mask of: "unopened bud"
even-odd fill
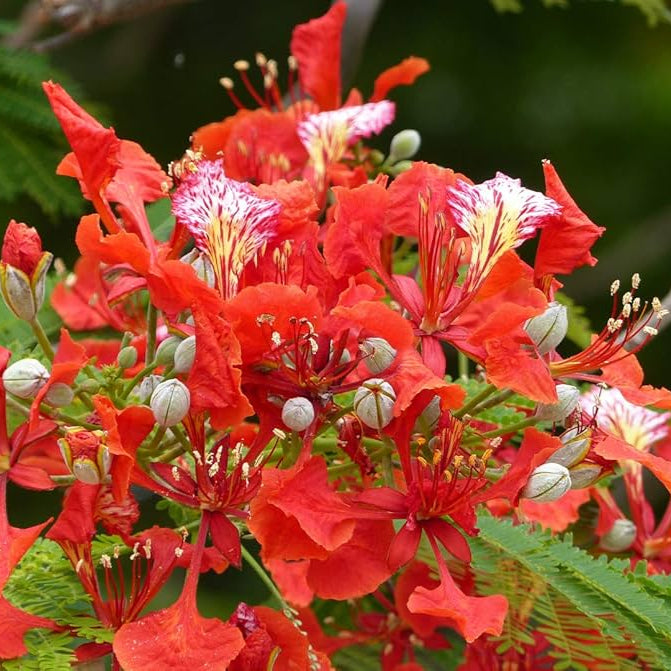
[[[140,385],[136,388],[135,393],[142,402],[146,402],[151,396],[158,385],[163,381],[163,377],[159,375],[149,375],[142,379]]]
[[[172,365],[174,361],[174,355],[177,347],[181,341],[180,337],[170,336],[161,342],[156,351],[155,361],[160,365]]]
[[[20,398],[25,399],[33,398],[47,381],[50,375],[48,371],[41,362],[35,359],[27,358],[18,361],[8,367],[3,374],[3,383],[6,391]]]
[[[94,379],[90,378],[85,380],[79,385],[79,389],[84,392],[90,394],[96,394],[100,389],[100,383]]]
[[[600,540],[599,546],[606,551],[616,553],[622,552],[630,548],[636,538],[637,530],[636,526],[630,519],[617,519],[611,528]]]
[[[554,422],[562,422],[575,410],[579,403],[580,396],[580,392],[576,387],[566,384],[558,384],[556,388],[558,398],[557,402],[550,404],[539,404],[536,409],[535,415],[536,419]]]
[[[108,475],[111,463],[111,457],[108,449],[104,442],[106,432],[99,430],[91,431],[79,426],[74,426],[67,429],[64,436],[57,441],[65,462],[73,475],[79,480],[88,484],[101,484]]]
[[[440,401],[440,397],[436,395],[431,399],[417,419],[414,426],[414,431],[424,433],[429,433],[433,431],[440,417],[441,412]]]
[[[117,363],[119,367],[123,369],[132,368],[137,362],[138,357],[138,353],[137,349],[133,346],[126,346],[121,349],[117,357]]]
[[[8,308],[20,319],[30,321],[34,319],[44,300],[46,276],[49,267],[53,258],[52,253],[44,252],[30,276],[22,270],[7,263],[0,263],[0,291]]]
[[[412,158],[418,151],[421,145],[421,137],[418,131],[411,129],[406,129],[397,133],[391,140],[389,156],[389,162],[394,163],[401,160]]]
[[[358,388],[353,401],[354,412],[364,425],[374,429],[380,429],[388,425],[393,417],[393,410],[396,397],[393,387],[383,379],[377,378],[371,378]]]
[[[74,395],[74,391],[69,385],[60,382],[56,382],[49,388],[44,398],[45,402],[50,405],[57,408],[68,406],[73,401]]]
[[[365,355],[363,361],[371,373],[375,374],[379,374],[386,370],[394,361],[398,351],[387,342],[384,338],[372,337],[364,340],[360,345],[360,349]]]
[[[571,480],[569,472],[565,467],[559,464],[549,462],[537,467],[532,473],[522,493],[523,497],[539,503],[556,501],[564,495],[571,487]]]
[[[284,403],[281,414],[283,423],[289,428],[298,432],[303,431],[311,425],[315,417],[315,413],[313,405],[307,398],[301,397],[295,397],[289,399]]]
[[[390,174],[395,177],[411,169],[413,165],[413,162],[409,160],[405,160],[395,163],[389,170]]]
[[[174,371],[178,373],[186,373],[190,371],[194,363],[196,351],[196,335],[191,335],[180,342],[175,351],[174,356]]]
[[[599,465],[591,463],[581,463],[569,469],[571,480],[571,489],[583,489],[588,487],[595,483],[602,473],[602,469]]]
[[[566,335],[568,327],[568,315],[566,307],[556,302],[552,302],[548,306],[544,313],[528,320],[523,328],[536,345],[540,354],[546,354],[554,350],[563,340]]]
[[[569,468],[581,462],[585,457],[589,451],[591,443],[592,431],[589,427],[579,431],[577,427],[572,427],[563,433],[560,437],[562,445],[547,461],[557,463]]]
[[[190,404],[190,394],[188,388],[181,382],[175,379],[171,379],[160,383],[156,387],[150,399],[150,406],[158,424],[163,427],[169,427],[178,423],[185,417],[188,412]]]

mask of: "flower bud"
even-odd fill
[[[583,489],[592,485],[600,476],[602,472],[601,466],[593,463],[581,463],[569,469],[571,480],[571,489]]]
[[[371,378],[365,382],[357,389],[353,403],[354,412],[364,425],[374,429],[380,429],[388,425],[393,417],[393,409],[396,397],[393,387],[383,379],[377,378]]]
[[[569,468],[581,462],[585,457],[589,451],[591,443],[592,433],[590,428],[583,429],[579,432],[577,427],[572,427],[563,433],[560,437],[562,445],[548,460],[548,462],[557,463]]]
[[[199,279],[203,280],[208,286],[213,287],[215,286],[215,276],[212,264],[205,254],[196,249],[194,249],[180,258],[181,261],[190,265],[193,267]]]
[[[150,399],[150,406],[158,424],[163,427],[169,427],[178,423],[185,417],[188,412],[190,404],[190,394],[188,388],[181,382],[175,379],[171,379],[160,383],[156,387]]]
[[[523,497],[539,503],[556,501],[560,498],[568,491],[571,486],[571,479],[568,469],[562,465],[550,462],[537,467],[532,473],[522,492]]]
[[[600,541],[599,546],[606,551],[616,553],[622,552],[630,548],[636,538],[637,530],[636,526],[630,519],[617,519],[614,523],[610,531],[603,535]]]
[[[284,403],[281,414],[283,423],[289,428],[298,432],[303,431],[311,425],[315,417],[315,413],[313,405],[307,398],[301,397],[295,397],[289,399]]]
[[[57,382],[50,386],[44,398],[45,402],[50,405],[58,408],[67,406],[74,400],[74,391],[68,384]]]
[[[103,483],[109,472],[111,459],[109,451],[104,442],[106,435],[104,431],[100,430],[91,431],[79,426],[67,427],[64,436],[57,441],[65,462],[73,475],[79,480],[88,484],[98,484]]]
[[[42,304],[44,299],[46,274],[53,258],[51,252],[42,252],[40,236],[35,229],[12,220],[5,233],[1,254],[0,269],[0,291],[8,307],[18,318],[29,321],[34,319]]]
[[[156,351],[155,361],[160,365],[172,365],[174,361],[174,356],[177,346],[181,343],[181,339],[171,335],[160,343]]]
[[[3,383],[6,390],[13,395],[23,399],[29,399],[34,397],[50,377],[48,370],[44,367],[42,363],[35,359],[27,358],[18,361],[8,367],[3,374]]]
[[[433,431],[440,417],[441,412],[440,397],[436,395],[431,400],[426,406],[417,419],[414,426],[414,432],[429,433]]]
[[[135,394],[140,398],[141,401],[146,402],[152,395],[157,386],[163,381],[163,377],[159,375],[147,375],[141,382]]]
[[[120,368],[125,369],[133,367],[137,363],[138,355],[137,349],[133,346],[126,346],[121,349],[117,357],[117,363]]]
[[[90,394],[96,394],[100,389],[100,383],[94,379],[90,378],[85,380],[79,385],[79,389],[84,392]]]
[[[372,337],[364,340],[360,345],[360,349],[365,355],[363,359],[364,363],[371,373],[375,374],[379,374],[386,370],[393,362],[397,354],[397,350],[388,343],[384,338]]]
[[[418,151],[421,145],[421,136],[415,129],[405,129],[395,134],[390,143],[390,150],[388,159],[389,163],[394,163],[401,160],[412,158]]]
[[[575,410],[578,405],[580,397],[580,392],[576,387],[566,384],[558,384],[556,388],[558,398],[557,402],[550,404],[539,404],[536,409],[535,416],[537,419],[554,422],[561,422],[565,419]]]
[[[390,174],[395,177],[411,169],[413,165],[413,162],[409,160],[405,160],[395,163],[389,170]]]
[[[190,371],[194,362],[196,351],[196,335],[191,335],[179,343],[174,353],[174,371],[178,373],[186,373]]]
[[[563,340],[566,335],[568,327],[568,315],[566,307],[556,302],[551,302],[543,314],[539,315],[528,320],[525,325],[524,329],[536,345],[540,354],[546,354],[554,350]]]

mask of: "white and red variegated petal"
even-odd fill
[[[213,266],[222,295],[227,298],[237,293],[237,285],[244,267],[255,258],[276,235],[281,209],[280,203],[275,200],[257,197],[248,184],[225,177],[222,161],[201,160],[196,165],[196,170],[184,177],[172,198],[172,212],[180,223],[184,224],[194,238],[197,247],[207,254]]]

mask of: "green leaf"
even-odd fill
[[[571,535],[560,538],[545,532],[538,532],[528,525],[513,525],[511,521],[495,518],[485,514],[478,517],[479,535],[471,540],[476,583],[480,594],[504,594],[509,600],[510,608],[503,633],[499,639],[500,651],[512,648],[520,650],[530,643],[530,634],[540,631],[552,645],[551,656],[556,660],[555,669],[635,670],[645,661],[654,668],[671,668],[671,622],[668,617],[668,599],[671,592],[671,581],[665,576],[651,588],[643,571],[631,573],[628,560],[608,560],[603,556],[596,558],[572,544]]]

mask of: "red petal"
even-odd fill
[[[526,499],[521,500],[520,505],[522,512],[528,520],[539,523],[544,528],[559,533],[565,531],[569,525],[578,520],[580,506],[590,500],[590,489],[581,489],[570,491],[550,505],[536,502]]]
[[[610,460],[629,460],[634,461],[646,467],[659,479],[669,492],[671,492],[671,462],[649,453],[640,451],[617,439],[610,436],[593,447],[594,450],[597,455]]]
[[[485,633],[497,636],[501,634],[508,607],[508,603],[504,596],[498,595],[482,597],[473,597],[465,595],[457,586],[445,567],[440,568],[441,581],[438,587],[431,589],[420,586],[411,594],[407,605],[410,612],[451,619],[456,627],[469,644]]]
[[[125,671],[140,671],[144,669],[188,669],[192,671],[225,671],[244,646],[244,640],[238,628],[215,618],[209,619],[201,616],[189,595],[185,592],[176,603],[166,609],[152,613],[139,620],[123,625],[116,634],[113,644],[114,654]]]
[[[541,231],[534,267],[535,277],[541,279],[544,275],[569,274],[575,269],[584,265],[595,265],[597,261],[590,253],[591,247],[604,232],[605,228],[597,226],[580,210],[563,185],[550,161],[545,160],[543,164],[546,183],[546,194],[560,204],[563,208],[562,214],[558,219],[550,221]]]
[[[315,594],[323,598],[340,600],[359,597],[372,592],[393,574],[393,570],[388,566],[387,557],[394,532],[391,520],[358,520],[350,540],[331,553],[327,560],[311,560],[307,575],[308,585],[314,590]]]
[[[422,529],[419,525],[415,524],[411,527],[407,521],[395,536],[389,548],[388,561],[388,565],[395,571],[404,566],[414,559],[421,539]]]
[[[1,256],[1,261],[21,270],[30,278],[43,255],[41,239],[35,228],[22,223],[18,223],[12,219],[9,223],[4,234]]]
[[[43,628],[53,630],[57,629],[57,624],[49,619],[32,615],[13,606],[4,598],[0,596],[0,659],[11,659],[20,657],[27,653],[27,649],[23,641],[23,637],[28,630],[35,628]]]
[[[254,414],[254,410],[241,390],[241,372],[239,366],[241,362],[240,346],[228,322],[219,316],[210,314],[195,303],[192,310],[196,325],[196,338],[197,342],[195,359],[187,381],[191,396],[191,406],[193,411],[208,410],[213,428],[225,429],[242,421],[246,417]]]
[[[98,194],[113,177],[119,166],[119,153],[121,142],[117,137],[113,129],[106,129],[95,119],[83,110],[65,91],[61,86],[52,82],[44,82],[43,87],[55,114],[77,159],[88,193]]]
[[[355,524],[352,511],[333,490],[329,484],[324,460],[320,457],[314,457],[302,465],[287,470],[265,469],[263,473],[263,482],[259,492],[251,503],[251,516],[249,528],[261,545],[264,560],[274,558],[292,560],[311,558],[324,558],[351,538]]]
[[[128,264],[141,275],[146,275],[149,269],[150,257],[148,250],[136,234],[122,231],[104,237],[100,228],[98,215],[93,214],[82,217],[76,233],[76,243],[82,255],[93,257],[98,261],[113,265],[118,264]]]
[[[449,552],[455,557],[466,563],[470,563],[471,559],[471,553],[469,544],[461,533],[453,526],[446,521],[441,519],[432,519],[424,522],[424,527],[427,533],[432,533],[445,548]]]
[[[210,534],[214,545],[229,562],[238,568],[241,568],[241,546],[239,533],[235,525],[223,513],[213,513],[211,517],[210,530]]]
[[[392,89],[400,85],[412,85],[418,77],[430,70],[429,62],[422,58],[412,56],[405,59],[400,63],[385,70],[376,78],[373,93],[370,99],[371,102],[379,101],[387,97],[387,93]]]
[[[96,529],[94,519],[96,500],[100,485],[91,485],[78,481],[69,488],[64,498],[62,510],[53,526],[47,532],[46,537],[57,542],[61,545],[65,542],[80,545],[88,544],[95,534]]]
[[[298,62],[298,73],[302,87],[316,102],[323,111],[337,108],[341,101],[341,80],[340,76],[341,60],[341,40],[343,27],[347,11],[346,2],[337,2],[321,17],[295,27],[290,44],[290,50]]]
[[[523,441],[516,455],[514,463],[510,469],[501,479],[486,490],[476,495],[472,502],[475,504],[498,497],[507,498],[511,503],[516,504],[521,490],[525,486],[532,471],[539,465],[543,464],[561,445],[559,438],[549,435],[532,427],[525,430]]]
[[[307,574],[310,564],[310,560],[286,561],[275,559],[268,559],[264,563],[272,575],[273,579],[288,602],[295,606],[302,607],[307,607],[312,601],[314,597],[314,592],[307,582]]]

